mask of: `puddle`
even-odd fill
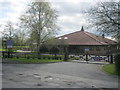
[[[34,77],[39,78],[41,76],[39,75],[34,75]]]
[[[52,76],[47,76],[43,78],[51,80],[53,79]]]
[[[71,85],[69,82],[67,85]]]
[[[40,75],[38,73],[34,73],[34,75]]]
[[[39,83],[37,84],[35,85],[37,86],[41,86],[43,85]]]
[[[14,80],[11,78],[9,78],[9,80]]]
[[[40,78],[40,75],[36,73],[35,72],[34,77],[39,78]]]
[[[76,83],[77,82],[67,81],[62,81],[64,82],[68,85],[75,85]]]
[[[20,75],[24,75],[21,73],[17,74]]]
[[[58,78],[56,78],[56,80],[61,80]]]
[[[96,86],[94,85],[92,85],[92,88],[96,88]]]
[[[47,78],[51,80],[54,78]]]

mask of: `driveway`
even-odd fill
[[[48,88],[46,87],[51,88],[88,88],[118,88],[118,78],[115,76],[111,76],[105,73],[101,70],[101,66],[103,65],[93,64],[80,63],[66,62],[62,62],[58,63],[42,64],[3,64],[2,67],[3,70],[2,83],[3,88]]]

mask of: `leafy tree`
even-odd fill
[[[7,21],[5,27],[4,26],[4,31],[1,33],[3,34],[2,37],[8,39],[12,39],[12,38],[14,34],[15,28],[13,27],[13,23],[11,21]]]
[[[21,28],[19,29],[17,28],[16,27],[20,27],[18,25],[14,24],[11,21],[7,21],[5,26],[4,26],[4,31],[2,31],[2,38],[8,40],[8,39],[12,40],[14,46],[20,46],[20,45],[25,45],[26,38],[25,38],[25,32],[23,30],[21,30]],[[15,27],[15,26],[17,26]]]
[[[97,28],[98,31],[105,33],[109,35],[111,35],[117,39],[118,40],[120,40],[120,19],[119,21],[120,17],[119,18],[120,14],[120,7],[119,9],[120,5],[120,1],[118,1],[114,2],[113,0],[112,1],[106,2],[98,2],[98,4],[94,7],[93,7],[88,11],[89,19],[90,22],[93,27]]]
[[[120,76],[120,54],[117,54],[115,55],[115,67],[116,67],[116,72],[118,73],[119,76]],[[119,78],[120,78],[120,77]]]
[[[16,46],[23,46],[24,45],[25,46],[26,45],[26,41],[27,39],[25,35],[27,34],[22,30],[18,29],[17,31],[16,29],[16,32],[13,36],[12,41],[13,39],[13,45]]]
[[[50,3],[48,2],[44,2],[41,0],[39,1],[41,2],[33,2],[29,4],[29,7],[25,14],[21,16],[20,21],[21,19],[22,24],[24,24],[24,28],[27,28],[25,29],[30,31],[30,36],[31,40],[37,44],[37,51],[39,55],[40,53],[40,48],[42,44],[43,43],[49,39],[49,37],[51,37],[54,33],[55,35],[55,33],[57,29],[56,23],[57,15],[55,10],[51,8]]]

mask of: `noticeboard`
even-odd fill
[[[101,57],[93,57],[94,61],[100,61],[104,58]]]
[[[89,48],[86,48],[83,50],[88,51],[89,51]]]
[[[12,48],[12,40],[7,40],[7,48]]]

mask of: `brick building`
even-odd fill
[[[114,48],[115,46],[117,43],[117,42],[110,39],[104,37],[104,35],[100,36],[94,34],[86,31],[85,32],[82,26],[81,31],[79,31],[72,33],[57,37],[56,40],[56,41],[58,44],[59,45],[66,45],[68,49],[68,53],[71,54],[86,54],[101,55],[105,55],[109,53],[110,52],[109,47],[111,44]]]

